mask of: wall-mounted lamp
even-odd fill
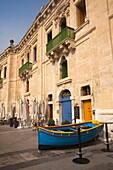
[[[93,115],[95,115],[95,110],[93,110]]]

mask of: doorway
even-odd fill
[[[61,98],[62,108],[62,121],[68,120],[71,124],[72,122],[72,104],[70,98],[71,94],[69,90],[65,90],[62,94],[62,100]]]
[[[87,100],[83,101],[83,115],[84,121],[88,121],[92,120],[92,111],[91,100]]]
[[[53,105],[51,104],[49,104],[49,118],[53,118]]]

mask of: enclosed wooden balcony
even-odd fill
[[[19,75],[20,77],[25,79],[26,78],[31,75],[32,65],[32,63],[28,62],[27,62],[23,65],[21,65],[23,66],[19,68]]]
[[[61,50],[63,45],[65,49],[66,45],[72,46],[71,45],[71,43],[73,47],[73,42],[75,38],[75,36],[74,29],[69,27],[65,27],[62,31],[49,42],[46,46],[46,51],[47,55],[49,55],[53,54],[54,50],[55,52],[59,52],[60,48]]]

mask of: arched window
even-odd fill
[[[62,94],[62,99],[68,97],[72,96],[71,95],[71,94],[69,90],[64,90]]]
[[[62,31],[66,26],[66,18],[64,16],[61,20],[60,24],[61,30]]]
[[[68,75],[67,61],[65,57],[63,55],[61,62],[61,77],[62,79],[67,77]]]

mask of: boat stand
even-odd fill
[[[84,158],[81,156],[85,153],[82,152],[81,139],[80,126],[77,127],[78,131],[78,140],[79,148],[79,152],[76,154],[79,155],[79,158],[77,158],[73,159],[73,162],[79,164],[87,164],[91,161],[86,158]]]

